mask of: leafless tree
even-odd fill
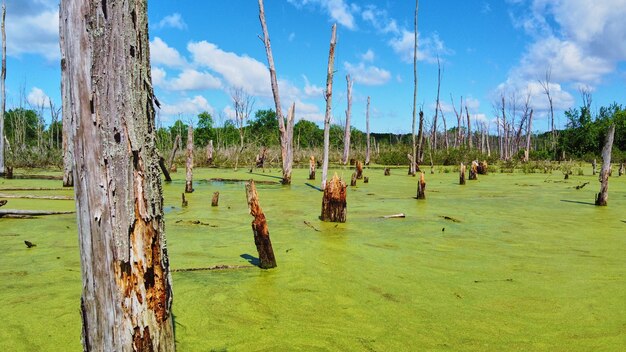
[[[553,100],[550,92],[551,76],[551,67],[547,67],[544,80],[537,80],[542,87],[547,98],[549,103],[550,115],[551,126],[552,144],[552,149],[554,150],[556,146],[556,132],[555,128],[554,117]]]
[[[369,165],[370,161],[370,133],[369,120],[370,100],[370,96],[367,97],[366,118],[366,148],[365,165]]]
[[[417,102],[418,81],[417,66],[417,57],[418,35],[418,10],[419,0],[416,0],[415,6],[414,27],[413,67],[414,79],[413,105],[412,120],[412,156],[411,165],[408,172],[412,175],[415,175],[416,171],[416,165],[418,158],[421,153],[421,140],[423,119],[420,125],[419,138],[419,145],[416,144],[415,128],[416,126]]]
[[[346,75],[347,89],[347,101],[346,120],[344,131],[344,149],[342,162],[345,166],[348,163],[350,148],[351,127],[350,122],[351,116],[352,94],[352,90],[353,82],[349,74]]]
[[[245,130],[245,125],[248,120],[254,105],[255,100],[252,96],[245,92],[243,88],[239,87],[233,87],[230,92],[232,102],[235,115],[234,118],[239,132],[240,140],[240,146],[235,158],[235,170],[237,170],[239,157],[244,150]]]
[[[330,124],[332,108],[332,89],[334,69],[334,62],[336,39],[336,24],[333,24],[332,29],[330,44],[326,84],[325,95],[326,105],[324,125],[324,153],[322,175],[322,189],[325,189],[326,185],[328,171],[329,157],[330,129]]]
[[[5,89],[6,73],[6,35],[5,28],[6,6],[5,1],[3,1],[2,6],[1,28],[2,40],[2,60],[0,76],[0,146],[0,175],[3,175],[5,172],[5,149],[4,120],[4,116],[6,108],[6,93]]]
[[[438,72],[437,96],[436,98],[435,113],[432,129],[432,148],[436,150],[437,148],[437,131],[438,115],[440,108],[440,97],[441,75],[441,66],[439,56],[437,56]]]

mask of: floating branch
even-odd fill
[[[244,269],[255,268],[255,266],[245,265],[216,265],[214,266],[209,267],[187,268],[171,269],[172,272],[182,272],[203,271],[214,271],[225,270]]]
[[[75,211],[56,211],[34,210],[12,210],[0,210],[0,217],[13,217],[34,216],[56,215],[71,214],[75,213]]]
[[[0,198],[4,198],[23,199],[37,199],[58,200],[72,200],[75,199],[71,196],[56,196],[34,195],[21,195],[1,194],[0,192]]]
[[[387,219],[394,218],[404,218],[407,216],[403,213],[397,213],[399,214],[395,214],[383,216],[381,217]]]

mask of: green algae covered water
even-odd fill
[[[280,186],[278,169],[254,172],[210,169],[195,170],[194,193],[186,195],[190,205],[182,209],[183,173],[174,174],[174,182],[163,184],[168,248],[173,278],[176,337],[178,351],[622,351],[626,344],[626,178],[611,177],[608,208],[592,205],[599,186],[596,176],[572,176],[566,181],[561,174],[490,174],[458,186],[458,174],[437,168],[435,174],[426,174],[426,200],[416,200],[417,178],[407,176],[405,169],[392,170],[392,176],[383,176],[382,169],[364,170],[371,182],[348,188],[348,221],[344,224],[322,223],[318,218],[321,208],[320,181],[306,181],[308,170],[295,170],[291,186]],[[81,284],[75,215],[60,215],[31,219],[0,219],[0,315],[4,318],[0,330],[0,351],[81,351],[79,303]],[[253,267],[257,256],[252,235],[243,182],[207,181],[212,178],[249,179],[274,182],[256,184],[261,205],[266,215],[278,266],[268,271]],[[74,201],[10,199],[4,208],[23,209],[73,210]],[[61,181],[0,180],[0,189],[20,187],[58,187]],[[5,194],[72,195],[71,189],[40,191],[0,191]],[[191,268],[206,268],[218,265],[243,266],[239,269],[204,271],[179,271]],[[220,191],[219,207],[209,206],[214,191]],[[381,218],[395,213],[406,213],[406,218]],[[28,250],[22,241],[28,240],[38,245]],[[336,171],[349,180],[350,169]],[[591,183],[582,189],[574,188],[586,181]]]

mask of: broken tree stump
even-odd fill
[[[390,176],[390,168],[385,168],[384,171],[384,175],[386,176]]]
[[[482,161],[478,163],[477,169],[477,173],[483,175],[487,175],[488,173],[488,164],[486,161]]]
[[[357,160],[355,165],[356,171],[356,178],[358,179],[362,179],[363,177],[363,165],[361,161],[359,160]]]
[[[356,186],[357,184],[357,174],[358,173],[354,172],[351,177],[351,181],[350,186]]]
[[[253,180],[251,180],[246,183],[246,193],[249,210],[250,213],[254,218],[251,224],[253,232],[255,244],[259,255],[259,264],[260,268],[265,269],[273,268],[277,266],[271,242],[268,228],[266,218],[260,206],[255,185]]]
[[[206,161],[208,166],[211,166],[213,162],[213,155],[214,151],[213,146],[213,140],[209,140],[209,141],[206,148]]]
[[[185,193],[184,192],[180,195],[182,195],[182,207],[186,207],[188,206],[188,202],[185,197]]]
[[[603,162],[601,171],[599,179],[601,183],[601,188],[599,192],[596,197],[595,205],[600,206],[606,206],[608,198],[608,186],[609,178],[611,167],[611,155],[613,140],[614,140],[615,124],[612,124],[609,128],[606,137],[606,142],[603,148],[602,153]]]
[[[597,163],[595,158],[592,162],[592,175],[594,175],[595,176],[597,172]]]
[[[8,179],[13,179],[13,167],[7,166],[6,165],[5,172],[5,178]]]
[[[365,176],[364,179],[363,183],[364,182],[365,183],[369,183],[369,177]]]
[[[420,172],[420,175],[418,183],[417,194],[417,199],[425,199],[425,190],[426,186],[424,174],[423,172]]]
[[[193,186],[193,127],[189,125],[188,130],[187,144],[186,163],[186,180],[185,193],[191,193],[194,191]]]
[[[255,160],[255,164],[256,168],[259,168],[264,169],[264,165],[266,157],[267,152],[267,148],[265,147],[263,147],[260,152],[256,157]]]
[[[315,158],[312,154],[310,157],[309,164],[309,180],[315,180],[315,173],[316,175],[315,166],[316,168]]]
[[[334,222],[338,222],[342,223],[346,221],[347,205],[346,197],[347,191],[346,183],[337,176],[337,174],[334,174],[333,178],[327,183],[324,191],[322,207],[322,212],[320,218],[323,221]]]
[[[213,195],[211,205],[213,207],[217,207],[219,202],[219,193],[217,190]]]
[[[621,176],[625,174],[626,173],[625,170],[625,165],[626,164],[622,163],[621,162],[620,167],[618,171],[618,176]]]
[[[0,207],[1,207],[7,204],[8,201],[6,200],[0,200]]]
[[[466,184],[465,175],[466,168],[464,164],[462,163],[460,164],[459,177],[459,183],[460,185],[464,185]]]
[[[478,168],[478,162],[476,161],[472,161],[470,170],[470,174],[469,179],[472,180],[477,180]]]

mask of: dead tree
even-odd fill
[[[286,127],[285,123],[280,100],[278,84],[269,35],[265,19],[263,0],[258,0],[259,8],[259,18],[261,23],[263,34],[263,40],[266,51],[266,55],[268,60],[272,91],[274,99],[279,128],[281,144],[281,154],[283,170],[283,175],[282,184],[291,184],[291,176],[293,160],[292,142],[293,134],[293,115],[289,119]]]
[[[217,207],[219,203],[219,197],[220,193],[217,191],[213,193],[211,204],[212,207]]]
[[[351,111],[352,99],[352,89],[353,83],[349,75],[350,74],[346,75],[347,87],[347,103],[346,118],[346,122],[344,134],[344,149],[342,162],[345,166],[349,160],[351,131],[350,128]]]
[[[465,108],[467,120],[467,136],[468,148],[470,151],[473,147],[472,139],[471,124],[470,116],[467,105],[467,100],[466,103]]]
[[[618,171],[618,176],[620,176],[624,175],[625,171],[625,164],[623,163],[621,163]]]
[[[186,159],[186,178],[185,193],[191,193],[194,191],[193,186],[193,127],[189,125],[188,130],[187,144]]]
[[[250,214],[254,218],[251,224],[253,232],[255,244],[259,255],[259,267],[263,269],[269,269],[277,266],[271,242],[268,228],[266,218],[260,206],[257,191],[253,180],[246,183],[246,195]]]
[[[168,169],[173,172],[176,172],[174,162],[175,157],[176,153],[182,142],[181,143],[181,138],[180,134],[176,136],[168,164]]]
[[[390,176],[390,167],[389,169],[388,167],[384,169],[384,176]]]
[[[461,96],[460,112],[456,110],[452,94],[450,96],[451,100],[451,104],[453,108],[453,110],[457,118],[457,128],[454,147],[456,148],[460,148],[461,147],[462,127],[461,129],[462,119],[462,115],[463,97]]]
[[[361,161],[359,160],[357,160],[355,164],[356,176],[357,179],[362,179],[363,177],[363,165]]]
[[[237,126],[240,138],[240,145],[235,156],[235,164],[234,169],[237,170],[239,158],[244,149],[245,128],[245,124],[248,119],[254,104],[254,98],[245,92],[243,88],[239,87],[237,88],[232,88],[230,93],[235,115],[235,122]]]
[[[542,87],[547,98],[549,103],[550,113],[552,145],[552,149],[554,150],[556,146],[556,132],[555,128],[554,119],[553,100],[550,92],[551,68],[547,68],[545,76],[545,80],[539,80],[539,83]]]
[[[597,172],[597,162],[595,158],[592,162],[592,174],[595,176]]]
[[[338,177],[336,173],[335,173],[332,179],[328,182],[324,191],[321,216],[320,217],[321,221],[338,222],[342,223],[346,221],[347,205],[346,195],[347,191],[346,183]]]
[[[164,158],[159,153],[158,158],[159,156],[159,166],[167,182],[172,182],[171,177],[167,168],[165,164]]]
[[[324,151],[322,173],[322,189],[326,188],[327,175],[328,171],[329,160],[330,126],[330,122],[332,110],[332,88],[334,69],[334,62],[336,39],[336,24],[333,23],[330,44],[326,88],[325,93],[326,107],[324,125]]]
[[[310,157],[309,164],[309,180],[315,180],[315,175],[316,173],[315,168],[316,164],[315,162],[315,158],[312,154]]]
[[[426,186],[424,172],[420,172],[420,175],[418,183],[417,194],[417,199],[425,199],[425,190]]]
[[[64,114],[70,116],[71,132],[68,136],[74,148],[74,189],[76,200],[81,268],[83,281],[81,303],[83,350],[88,351],[171,351],[175,349],[173,322],[171,312],[172,290],[164,227],[163,202],[155,134],[155,113],[151,80],[146,1],[125,2],[115,1],[61,0],[60,9],[60,33],[64,39],[61,49],[64,60],[62,67],[64,84],[63,94]]]
[[[528,162],[529,160],[529,156],[531,144],[532,126],[533,109],[531,109],[530,112],[527,122],[527,128],[526,133],[527,133],[526,138],[526,142],[525,161]]]
[[[365,165],[369,165],[370,161],[370,139],[369,118],[370,98],[370,96],[367,97],[366,119],[366,150],[365,161]]]
[[[213,146],[213,140],[209,140],[206,150],[206,159],[208,166],[211,166],[213,162],[214,147]]]
[[[460,164],[459,177],[459,184],[461,185],[465,185],[466,183],[465,176],[466,166],[462,163]]]
[[[471,164],[469,180],[477,180],[478,168],[479,165],[477,161],[475,159]]]
[[[606,137],[606,142],[603,148],[602,153],[603,162],[601,171],[599,179],[601,184],[600,192],[597,194],[595,204],[598,206],[606,206],[608,198],[608,186],[611,164],[611,154],[614,137],[615,129],[615,124],[612,124],[609,128]]]
[[[62,97],[62,138],[63,160],[64,169],[63,170],[63,187],[72,187],[74,183],[73,167],[74,163],[74,146],[70,139],[73,133],[72,127],[73,123],[72,118],[72,114],[69,112],[71,108],[69,85],[69,78],[66,77],[68,73],[66,51],[61,49],[61,74],[62,78],[61,83]],[[67,45],[65,36],[65,32],[61,30],[59,34],[60,40],[60,45],[62,48]],[[0,153],[2,152],[0,148]]]
[[[477,173],[483,175],[487,175],[488,173],[488,165],[486,161],[482,161],[478,163],[477,168]]]
[[[2,9],[1,25],[2,39],[2,64],[0,74],[0,176],[5,175],[5,163],[4,148],[5,150],[4,141],[5,141],[4,134],[4,117],[6,106],[6,92],[5,88],[6,74],[6,40],[5,25],[6,9],[6,5],[3,0]]]
[[[438,115],[440,108],[440,96],[441,74],[441,67],[440,63],[439,56],[437,56],[438,72],[438,80],[437,91],[435,111],[435,115],[433,120],[432,133],[432,145],[431,147],[436,150],[437,148],[437,129]]]
[[[357,173],[355,172],[354,171],[351,177],[351,181],[350,185],[352,186],[356,186],[357,184]]]
[[[419,159],[421,151],[421,138],[423,123],[423,115],[420,111],[420,119],[419,142],[416,142],[415,128],[416,126],[417,98],[418,83],[417,62],[418,31],[418,7],[419,1],[416,0],[415,4],[414,25],[413,65],[414,81],[413,101],[412,120],[412,162],[409,168],[409,174],[415,175],[416,171],[415,164]]]
[[[267,155],[267,147],[263,147],[260,152],[256,157],[255,160],[255,167],[264,169],[265,162]]]

